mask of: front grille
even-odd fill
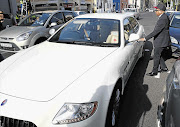
[[[0,39],[5,40],[13,40],[14,38],[1,37],[0,38]]]
[[[0,127],[38,127],[36,125],[31,122],[22,120],[15,119],[7,117],[1,116],[0,117]]]
[[[14,43],[6,42],[0,42],[0,43],[7,44],[11,44],[13,46],[11,47],[5,47],[0,45],[0,49],[4,50],[13,51],[19,51],[20,50]]]

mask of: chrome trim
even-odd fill
[[[34,123],[27,121],[15,119],[7,117],[1,116],[0,117],[0,127],[37,127]]]
[[[14,38],[1,37],[0,38],[0,39],[5,40],[13,40]]]

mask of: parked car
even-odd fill
[[[124,11],[126,13],[132,14],[135,18],[139,20],[140,16],[140,14],[137,8],[124,8],[123,12]]]
[[[169,18],[171,14],[175,12],[176,11],[165,11],[165,13]]]
[[[179,122],[180,116],[180,101],[179,103],[180,97],[180,58],[174,63],[174,67],[173,65],[171,72],[168,76],[166,81],[166,85],[164,93],[162,98],[158,107],[158,120],[157,118],[158,127],[179,127],[180,125],[180,120]]]
[[[18,23],[18,25],[6,29],[0,32],[0,49],[1,51],[10,52],[15,52],[13,53],[20,51],[29,47],[40,43],[44,41],[49,37],[50,37],[49,30],[53,28],[56,29],[57,29],[65,23],[76,16],[78,15],[72,11],[43,11],[41,12],[37,12],[32,14],[28,16]]]
[[[171,39],[172,44],[172,48],[174,52],[179,52],[180,50],[180,12],[174,12],[171,17],[172,17],[170,22],[170,26],[169,31]]]
[[[173,13],[177,13],[180,12],[180,11],[178,11],[166,10],[165,13],[169,18],[171,20]]]
[[[0,63],[0,100],[1,104],[0,121],[1,125],[14,126],[19,127],[23,124],[33,127],[95,127],[113,127],[117,126],[119,114],[119,106],[121,102],[121,98],[127,82],[130,75],[139,58],[143,56],[143,51],[144,42],[137,42],[138,39],[144,36],[144,27],[138,23],[135,18],[123,14],[109,13],[90,13],[92,14],[80,15],[64,25],[59,29],[46,41],[38,45],[29,48],[6,59]]]
[[[87,14],[85,11],[73,11],[78,15]]]

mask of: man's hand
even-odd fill
[[[0,19],[0,21],[2,24],[4,20],[2,19]]]
[[[146,41],[146,39],[145,38],[141,38],[137,41]]]

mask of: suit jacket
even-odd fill
[[[148,40],[153,37],[154,37],[154,47],[166,47],[170,45],[170,41],[169,28],[169,24],[170,22],[168,17],[164,12],[164,15],[163,13],[157,22],[153,31],[153,32],[146,36],[145,39]]]
[[[4,29],[6,28],[2,25],[4,24],[0,22],[0,31]]]

